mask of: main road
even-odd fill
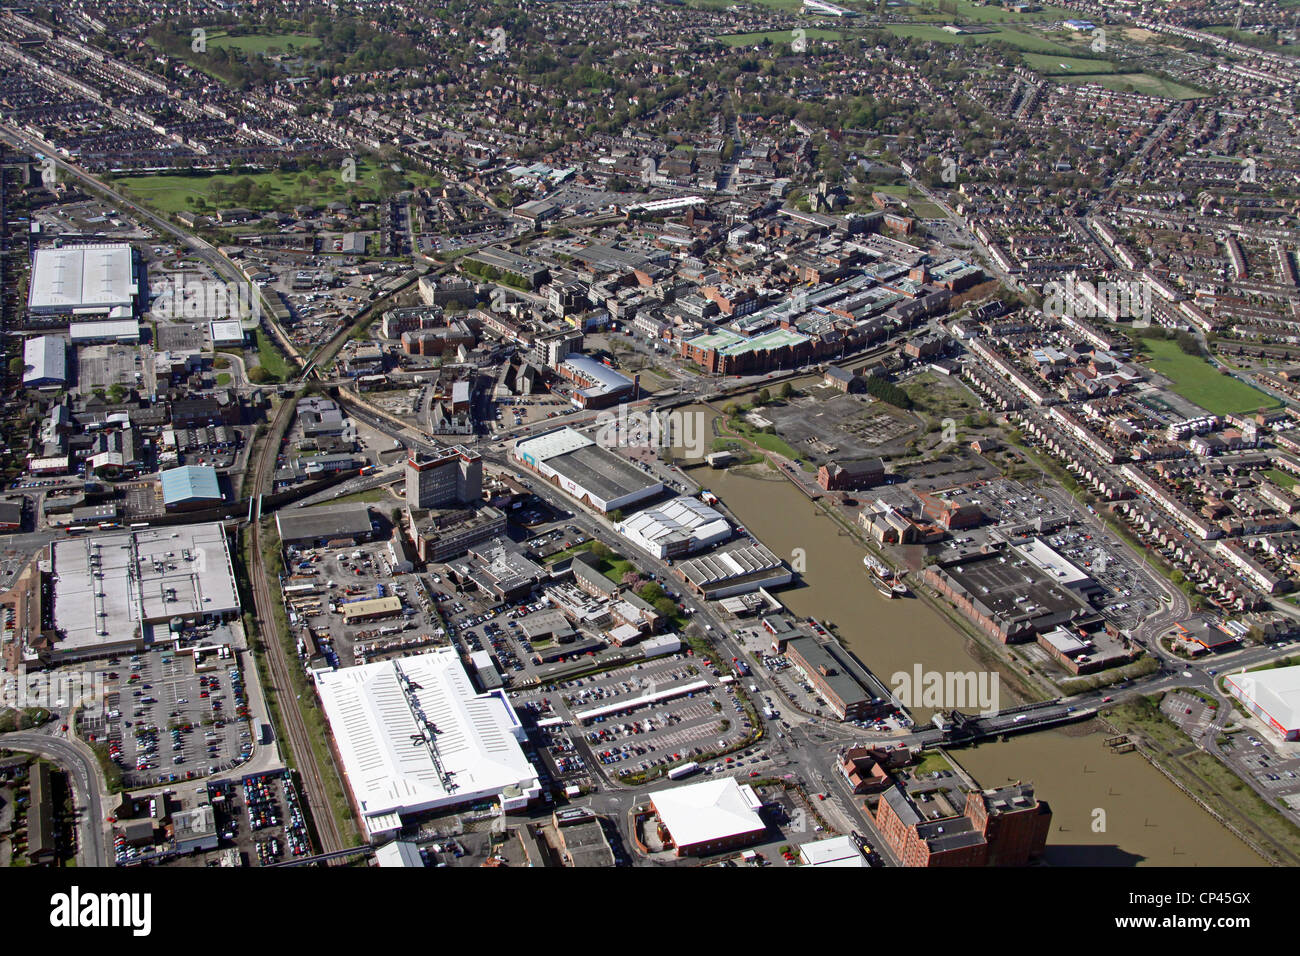
[[[37,754],[55,762],[68,773],[77,810],[77,863],[79,867],[105,867],[111,865],[106,853],[106,817],[105,804],[108,798],[97,758],[87,745],[78,740],[54,736],[52,732],[24,731],[0,735],[0,748]],[[50,723],[51,730],[58,724]]]
[[[238,269],[208,242],[176,226],[130,199],[97,177],[61,159],[55,146],[9,124],[0,122],[0,139],[21,150],[41,153],[51,159],[57,168],[90,185],[113,201],[130,210],[137,218],[163,233],[176,239],[203,261],[217,274],[234,281],[246,281]],[[260,288],[253,284],[253,288],[261,301],[268,326],[284,344],[290,344],[287,354],[294,354],[288,336],[276,323]]]

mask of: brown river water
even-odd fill
[[[1264,861],[1169,782],[1138,753],[1111,754],[1104,745],[1104,733],[1092,722],[1067,729],[1026,734],[955,751],[951,754],[985,787],[1016,780],[1033,781],[1038,795],[1054,809],[1047,861],[1063,865],[1262,865]],[[972,653],[970,639],[927,603],[915,598],[889,600],[873,589],[861,561],[867,550],[785,479],[767,480],[739,472],[691,467],[691,476],[718,496],[736,518],[764,544],[790,563],[800,548],[805,566],[799,584],[779,591],[776,596],[796,615],[835,624],[835,634],[887,685],[896,672],[935,671],[977,672],[983,669]],[[929,721],[932,711],[915,708],[916,722]],[[1015,704],[1003,686],[1001,706]]]

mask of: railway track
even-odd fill
[[[283,721],[302,782],[305,799],[311,808],[322,855],[336,853],[346,849],[334,817],[325,783],[312,746],[312,742],[293,691],[292,667],[298,665],[288,660],[278,631],[274,612],[275,602],[261,550],[261,516],[259,507],[250,525],[251,562],[250,573],[260,633],[266,648],[274,686],[284,692],[281,696]],[[289,423],[296,402],[287,399],[279,408],[257,462],[252,496],[257,498],[270,491],[270,481],[281,439]]]

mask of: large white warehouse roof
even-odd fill
[[[341,758],[345,776],[372,837],[395,830],[397,816],[496,797],[502,798],[506,809],[518,809],[540,793],[536,772],[523,753],[519,742],[525,733],[502,691],[479,694],[474,689],[454,649],[442,648],[423,654],[334,671],[318,671],[315,676],[327,718]]]
[[[1289,739],[1295,739],[1300,729],[1300,666],[1284,667],[1240,673],[1234,673],[1225,678],[1226,688],[1245,703],[1253,711],[1270,723],[1274,729]]]
[[[741,785],[732,777],[723,777],[657,792],[650,795],[654,808],[676,845],[680,848],[709,843],[765,830],[765,826],[758,812],[763,803],[749,785]]]
[[[34,259],[28,305],[31,312],[44,314],[85,312],[104,313],[132,305],[137,288],[133,265],[131,246],[127,243],[98,243],[85,245],[36,250]]]

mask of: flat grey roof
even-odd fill
[[[336,538],[350,538],[371,534],[372,528],[369,505],[363,503],[315,507],[298,511],[281,511],[277,513],[277,529],[282,541],[325,540]]]
[[[225,531],[220,522],[94,535],[54,542],[52,552],[54,587],[54,624],[64,637],[55,648],[62,653],[130,639],[138,627],[179,617],[236,614],[240,608]]]
[[[647,496],[662,490],[662,484],[614,454],[593,444],[547,459],[545,464],[567,476],[583,488],[605,501],[609,501],[639,493]]]
[[[1019,559],[1014,550],[1003,553],[973,554],[943,565],[942,570],[952,582],[966,592],[975,604],[1008,622],[1036,620],[1088,609],[1075,595],[1045,575],[1040,568],[1028,561]],[[1006,557],[1003,563],[998,557]]]
[[[889,696],[887,690],[881,686],[874,686],[866,673],[859,671],[855,664],[836,648],[824,645],[811,637],[801,636],[787,640],[787,652],[794,651],[807,663],[841,700],[846,705],[878,697],[885,699]],[[832,672],[822,673],[823,668]]]

